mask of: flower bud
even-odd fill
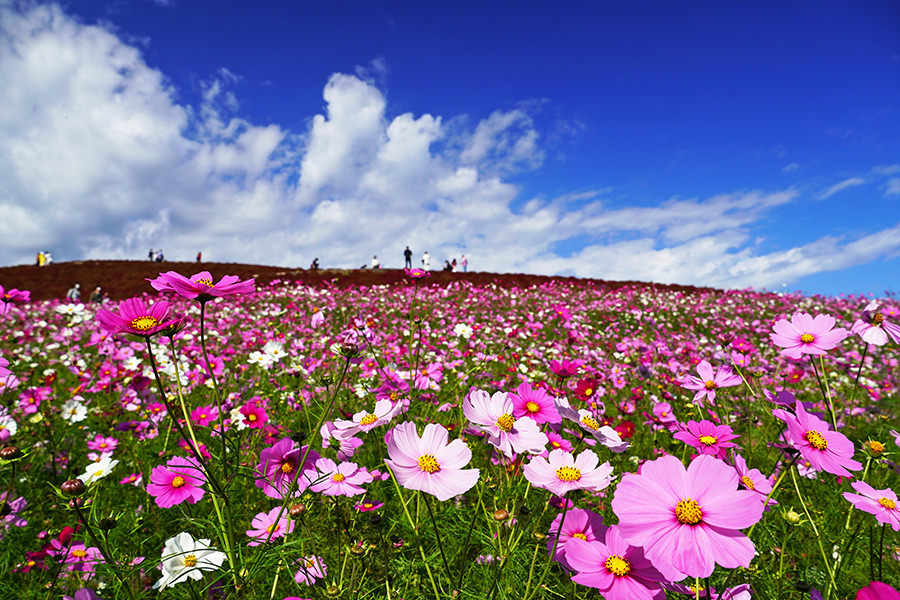
[[[493,517],[495,521],[501,522],[507,520],[509,517],[509,512],[503,509],[499,509],[493,512]]]
[[[60,486],[60,490],[65,496],[75,497],[81,495],[85,490],[85,486],[83,480],[77,479],[72,479],[65,482]]]
[[[111,518],[104,518],[99,521],[98,525],[103,531],[107,531],[111,530],[117,526],[117,519],[109,517]]]
[[[801,515],[792,509],[789,509],[783,513],[783,517],[789,524],[795,525],[799,524],[801,519]]]
[[[884,452],[885,448],[881,442],[873,440],[869,440],[864,443],[865,450],[872,456],[877,457],[879,456]]]
[[[302,503],[298,503],[291,506],[289,510],[289,514],[291,518],[296,519],[300,517],[306,510],[306,505]]]
[[[74,509],[83,507],[84,505],[84,500],[81,498],[74,498],[69,501],[68,505],[70,509]]]
[[[331,584],[327,587],[325,591],[326,595],[330,597],[336,597],[340,595],[340,588],[336,585]]]
[[[0,458],[9,461],[14,460],[21,457],[22,453],[20,449],[16,446],[6,446],[0,450]]]

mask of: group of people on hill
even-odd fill
[[[71,302],[81,302],[81,290],[80,283],[75,283],[72,288],[69,289],[66,295],[67,300]],[[89,302],[94,303],[102,303],[105,301],[106,297],[102,290],[101,286],[97,286],[90,295],[89,298]]]
[[[456,258],[446,259],[442,270],[449,272],[457,272],[460,268],[463,272],[467,272],[468,260],[465,254],[462,255],[458,264]],[[412,268],[412,259],[413,253],[407,245],[403,253],[404,257],[404,264],[405,268]],[[425,270],[431,271],[431,256],[426,249],[423,255],[421,262]]]
[[[148,252],[148,260],[156,262],[164,262],[165,259],[163,250],[159,249],[158,251],[151,248]]]
[[[46,266],[52,263],[53,259],[52,254],[48,251],[42,251],[37,253],[35,266]]]

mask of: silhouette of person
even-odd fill
[[[405,268],[412,268],[412,259],[413,253],[409,247],[407,245],[403,253],[404,257],[404,264]]]

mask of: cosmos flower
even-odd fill
[[[796,401],[794,414],[782,409],[773,409],[772,414],[786,423],[788,438],[815,470],[821,470],[838,475],[850,477],[850,470],[856,471],[862,468],[861,463],[852,459],[854,452],[854,445],[847,437],[838,432],[830,431],[828,423],[806,412],[802,402]]]
[[[312,585],[318,580],[327,576],[327,567],[321,557],[311,555],[303,558],[298,562],[300,568],[295,574],[294,579],[298,584],[307,585]]]
[[[698,450],[698,453],[712,455],[718,458],[724,458],[728,448],[737,446],[731,441],[740,437],[733,434],[730,425],[717,425],[710,420],[695,421],[691,420],[684,424],[683,429],[673,434],[674,438],[679,440]]]
[[[6,289],[2,286],[0,286],[0,302],[5,304],[26,302],[30,300],[30,291],[14,289]]]
[[[85,472],[77,477],[87,486],[105,477],[110,474],[112,470],[120,461],[114,460],[107,456],[93,463],[86,468]]]
[[[773,327],[774,333],[769,334],[773,343],[782,348],[781,354],[792,359],[800,359],[803,354],[821,355],[834,348],[849,335],[848,331],[842,328],[834,328],[835,319],[828,315],[820,314],[814,318],[807,313],[795,312],[790,321],[783,319],[776,321]]]
[[[374,428],[388,423],[399,414],[403,406],[401,402],[393,402],[387,399],[382,400],[378,400],[371,412],[366,410],[358,412],[353,415],[352,420],[336,420],[334,424],[336,430],[335,435],[341,437],[348,437],[354,435],[358,432],[367,432]]]
[[[345,462],[338,464],[328,458],[321,458],[316,461],[315,470],[306,471],[303,476],[310,490],[328,496],[355,496],[365,493],[366,489],[360,486],[373,482],[373,476],[355,463]]]
[[[601,424],[590,410],[586,409],[574,410],[565,398],[557,398],[555,403],[561,417],[576,423],[596,440],[613,451],[619,453],[624,452],[629,446],[628,442],[623,441],[619,433],[611,427]]]
[[[260,460],[255,469],[258,476],[255,483],[267,496],[281,500],[296,482],[296,493],[304,491],[307,485],[306,479],[300,478],[300,462],[307,447],[300,448],[289,438],[285,438],[260,453]],[[303,466],[303,471],[314,470],[314,465],[320,457],[316,452],[310,450]]]
[[[153,589],[162,589],[190,579],[199,580],[203,577],[202,571],[212,571],[220,568],[226,557],[225,553],[221,552],[210,546],[210,540],[203,538],[195,541],[188,532],[182,532],[173,537],[166,540],[162,556],[162,577],[153,585]]]
[[[246,531],[246,535],[253,538],[247,545],[254,546],[282,537],[293,531],[295,525],[292,519],[290,518],[287,510],[280,506],[277,506],[267,512],[260,512],[253,519],[251,523],[251,529]]]
[[[696,391],[693,401],[703,407],[702,400],[704,396],[711,402],[715,402],[716,390],[720,388],[740,385],[742,381],[740,376],[732,373],[730,367],[724,365],[716,372],[708,361],[704,360],[697,365],[697,371],[700,376],[699,378],[692,375],[686,375],[681,381],[681,386],[687,389]]]
[[[742,485],[747,489],[755,492],[761,501],[765,502],[767,498],[772,491],[772,483],[757,469],[749,469],[745,459],[739,454],[735,454],[733,460],[733,466],[739,478]],[[777,505],[778,503],[770,497],[767,504],[772,505]]]
[[[687,469],[676,457],[668,455],[643,464],[640,474],[626,473],[617,487],[611,505],[619,520],[619,532],[627,543],[644,548],[646,557],[670,580],[675,581],[688,577],[709,577],[716,564],[728,568],[749,565],[755,554],[754,544],[738,530],[755,524],[762,516],[763,506],[750,490],[737,490],[739,479],[734,469],[723,462],[708,455],[701,455],[695,458]]]
[[[488,435],[488,443],[496,447],[506,456],[511,458],[514,454],[525,452],[536,454],[544,451],[548,440],[547,436],[538,429],[537,421],[527,416],[514,417],[514,399],[504,392],[497,392],[490,396],[485,391],[474,390],[463,400],[463,412],[467,419]]]
[[[879,312],[880,302],[874,301],[868,304],[863,311],[861,317],[855,321],[850,332],[859,335],[866,342],[878,346],[885,345],[889,339],[895,343],[900,343],[900,326],[886,320],[883,312]]]
[[[426,270],[418,268],[404,268],[404,274],[408,277],[415,280],[422,279],[432,276],[430,272]]]
[[[194,504],[204,496],[205,490],[201,487],[206,481],[205,475],[199,466],[192,460],[176,456],[167,461],[165,466],[160,465],[153,469],[150,476],[150,482],[147,486],[147,491],[161,508],[168,508],[186,501],[190,504]]]
[[[448,431],[440,424],[428,423],[420,439],[414,423],[406,422],[394,427],[389,433],[387,444],[390,459],[385,460],[393,472],[399,484],[409,489],[419,490],[433,495],[442,501],[462,494],[476,484],[480,473],[479,469],[462,469],[471,459],[471,452],[464,442],[458,439],[448,444]]]
[[[226,275],[218,282],[214,284],[212,275],[207,271],[203,271],[188,278],[174,271],[164,273],[160,273],[156,279],[147,279],[155,290],[166,292],[173,292],[184,298],[197,300],[202,303],[217,297],[221,297],[238,294],[251,293],[256,290],[255,279],[240,281],[238,276]]]
[[[844,492],[843,496],[858,509],[873,514],[877,521],[891,526],[894,531],[900,531],[900,508],[897,495],[892,489],[883,489],[877,490],[863,481],[856,481],[851,484],[856,493]]]
[[[140,298],[131,298],[120,303],[118,314],[102,308],[97,311],[96,318],[103,329],[113,334],[122,333],[148,337],[179,323],[177,319],[167,319],[170,306],[168,302],[160,301],[148,307]]]
[[[598,466],[599,460],[596,454],[590,450],[584,450],[576,457],[570,453],[557,449],[550,452],[548,458],[535,457],[523,467],[523,472],[526,478],[532,485],[546,489],[558,496],[563,496],[569,491],[580,489],[599,491],[607,487],[611,481],[611,476],[613,469],[608,462]]]
[[[564,559],[568,542],[574,539],[579,539],[591,542],[603,539],[607,528],[603,523],[601,515],[587,509],[572,508],[565,513],[565,519],[563,520],[563,513],[559,513],[550,525],[547,534],[547,553],[552,553],[555,545],[556,551],[553,559],[569,568],[568,562]],[[557,543],[557,533],[559,539]]]
[[[516,418],[523,417],[532,418],[537,424],[550,423],[560,423],[561,419],[553,398],[544,390],[540,388],[532,388],[529,382],[524,382],[517,387],[516,392],[508,394],[514,407],[512,413]]]
[[[885,583],[877,581],[872,581],[869,585],[857,591],[856,600],[900,600],[900,592]]]

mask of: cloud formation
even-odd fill
[[[35,251],[50,248],[58,259],[144,257],[148,248],[164,248],[169,259],[189,259],[200,249],[208,260],[305,266],[317,255],[324,266],[355,267],[378,254],[385,266],[399,266],[406,243],[419,254],[426,249],[438,260],[466,253],[478,270],[547,273],[734,287],[779,285],[809,274],[861,264],[895,252],[900,246],[900,224],[856,238],[825,237],[797,247],[761,254],[756,239],[774,213],[798,199],[797,190],[740,190],[701,199],[673,197],[652,206],[626,206],[606,188],[575,190],[563,196],[522,198],[514,177],[539,169],[547,159],[547,139],[559,133],[539,131],[527,102],[510,110],[498,110],[469,127],[465,117],[406,113],[393,116],[381,91],[388,68],[381,58],[353,74],[334,73],[324,86],[325,113],[310,117],[308,130],[296,133],[274,125],[261,126],[234,116],[241,100],[229,88],[239,76],[223,68],[205,81],[199,106],[184,105],[166,76],[145,63],[139,50],[102,27],[80,24],[52,3],[20,10],[6,4],[0,6],[0,213],[0,264],[32,262]],[[822,199],[865,181],[852,177],[824,191]],[[885,194],[897,194],[893,178]]]

